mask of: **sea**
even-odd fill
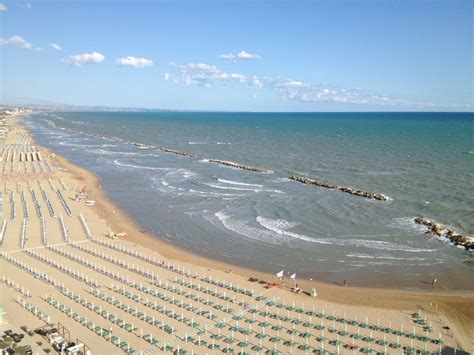
[[[474,289],[474,261],[473,254],[440,238],[425,234],[425,229],[413,222],[414,217],[422,216],[452,228],[464,235],[472,236],[474,231],[474,174],[473,113],[240,113],[218,112],[38,112],[23,118],[24,125],[33,133],[38,144],[48,147],[99,176],[107,195],[144,228],[169,243],[209,258],[270,273],[296,273],[298,279],[310,279],[339,284],[346,279],[349,285],[414,289],[425,288],[435,276],[442,289]],[[303,176],[389,196],[389,201],[376,201],[325,188],[303,184],[287,179],[292,175]],[[210,159],[226,160],[267,169],[267,173],[257,173],[212,163]],[[160,146],[194,154],[192,158],[161,151]],[[148,146],[138,146],[129,142],[137,142]]]

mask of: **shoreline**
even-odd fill
[[[83,177],[87,187],[88,198],[95,201],[95,205],[89,207],[101,217],[106,220],[114,232],[124,232],[128,235],[119,239],[149,247],[165,257],[172,260],[188,262],[191,257],[196,265],[226,272],[232,269],[235,274],[247,277],[254,277],[259,274],[259,278],[271,282],[275,282],[275,276],[266,272],[223,261],[210,258],[176,245],[151,232],[147,231],[135,221],[133,217],[121,209],[120,205],[110,199],[100,183],[100,179],[97,175],[86,169],[71,162],[63,156],[56,153],[45,147],[40,147],[44,150],[54,154],[59,164],[65,167],[74,174]],[[403,290],[389,287],[351,286],[344,289],[367,291],[395,292],[423,294],[431,294],[434,292],[430,288],[411,290]],[[340,289],[341,285],[333,284],[319,280],[311,280],[298,279],[299,283],[315,287],[326,287]],[[454,295],[452,294],[467,295],[474,294],[473,290],[467,289],[463,290],[435,289],[436,295]]]
[[[474,329],[474,292],[470,290],[403,290],[385,287],[344,287],[318,281],[298,280],[300,287],[307,292],[314,286],[317,290],[319,299],[339,304],[404,311],[419,307],[430,313],[439,312],[456,332],[460,339],[464,333],[469,340],[469,330]],[[119,206],[110,199],[100,185],[100,178],[91,172],[72,163],[64,157],[49,149],[41,146],[42,151],[56,156],[52,160],[67,170],[72,174],[82,176],[87,187],[86,190],[88,199],[95,200],[95,206],[90,207],[99,217],[105,220],[114,232],[125,232],[128,236],[120,239],[137,244],[157,252],[165,258],[196,266],[227,272],[231,270],[234,275],[248,279],[250,277],[266,281],[270,283],[275,281],[274,275],[208,258],[176,246],[154,234],[145,231],[126,213]],[[472,344],[460,342],[464,349],[474,348]],[[463,323],[464,327],[457,329],[459,322]],[[16,123],[22,126],[21,121],[15,118]],[[303,299],[308,296],[300,295],[294,295]],[[30,133],[34,140],[34,135]]]

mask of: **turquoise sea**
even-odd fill
[[[44,112],[25,117],[24,123],[34,134],[39,144],[49,147],[98,175],[107,194],[145,228],[171,243],[209,257],[273,273],[285,269],[301,278],[337,282],[347,279],[351,284],[365,286],[398,286],[406,288],[423,288],[426,280],[437,277],[441,287],[451,289],[474,289],[474,260],[471,254],[442,240],[424,234],[423,229],[413,223],[414,216],[423,216],[451,227],[463,234],[472,236],[474,231],[473,113],[245,113],[193,112]],[[290,175],[306,176],[389,196],[390,202],[374,201],[314,186],[308,186],[286,179]],[[260,174],[210,163],[208,159],[221,159],[269,169],[270,173]],[[188,158],[160,151],[159,146],[195,153],[196,158]],[[132,141],[153,145],[146,150],[126,142]]]

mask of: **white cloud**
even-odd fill
[[[245,75],[237,73],[230,73],[224,72],[215,66],[202,63],[197,63],[179,64],[171,63],[171,66],[179,71],[179,76],[174,79],[175,82],[181,82],[189,86],[201,86],[210,87],[216,84],[216,83],[230,81],[242,83],[246,83],[247,79]],[[168,79],[164,80],[170,80],[172,76],[168,75]]]
[[[239,59],[256,60],[260,59],[261,58],[260,55],[255,54],[251,54],[245,51],[242,51],[238,53],[237,56]]]
[[[16,35],[13,36],[7,39],[0,37],[0,46],[8,45],[12,45],[20,47],[26,49],[31,49],[32,47],[31,43],[28,42],[20,36]]]
[[[32,5],[31,7],[31,3],[27,2],[23,3],[16,3],[17,6],[21,8],[31,9]]]
[[[61,60],[65,63],[69,64],[73,66],[80,67],[83,65],[90,64],[94,64],[103,62],[105,58],[101,53],[95,52],[91,52],[93,53],[87,53],[70,56],[69,58],[63,59]]]
[[[62,48],[59,44],[55,43],[50,43],[48,46],[58,51],[61,51],[62,49]]]
[[[232,54],[232,53],[218,55],[218,58],[223,59],[231,60],[235,61],[239,59],[246,60],[257,60],[261,59],[261,56],[256,54],[252,54],[243,50],[236,54]]]
[[[164,74],[164,79],[176,83],[182,83],[188,86],[198,86],[211,87],[219,83],[232,82],[244,85],[254,89],[269,89],[275,91],[282,99],[296,101],[311,103],[331,103],[388,107],[392,107],[424,109],[429,109],[437,106],[429,103],[423,103],[376,94],[366,93],[357,88],[353,89],[337,88],[325,83],[321,84],[310,83],[286,78],[249,76],[237,73],[228,73],[223,71],[216,66],[203,63],[197,63],[179,64],[171,63],[170,66],[175,69],[177,73],[168,73]]]
[[[259,89],[263,87],[263,83],[262,82],[258,77],[254,75],[251,80],[251,86],[256,89]]]
[[[35,51],[40,52],[44,51],[44,48],[40,47],[35,47]]]
[[[282,78],[262,78],[261,80],[264,84],[278,92],[283,99],[288,100],[294,100],[304,102],[324,102],[363,105],[387,106],[392,107],[420,107],[425,104],[415,102],[411,102],[407,100],[392,98],[387,96],[365,93],[359,89],[350,89],[338,88],[325,84],[314,84]]]
[[[217,56],[218,58],[223,59],[235,60],[236,59],[236,55],[232,54],[228,53],[230,54],[222,54]]]
[[[153,66],[153,61],[149,59],[130,56],[128,56],[128,57],[116,59],[116,65],[123,66],[128,66],[136,68],[144,68]]]
[[[5,4],[4,3],[0,3],[0,12],[4,12],[8,10]]]

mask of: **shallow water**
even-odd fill
[[[407,287],[416,287],[420,281],[435,276],[448,288],[473,288],[472,268],[464,262],[473,260],[471,254],[446,242],[426,236],[412,221],[413,216],[425,216],[471,236],[474,230],[473,217],[473,114],[391,113],[298,114],[212,113],[149,113],[126,112],[88,113],[46,113],[33,115],[25,119],[26,125],[33,131],[39,144],[49,147],[100,176],[106,192],[145,228],[175,244],[207,256],[273,273],[283,269],[302,277],[337,282],[347,278],[362,285],[383,285],[389,279]],[[293,182],[286,178],[294,173],[390,196],[392,202],[373,201],[340,192]],[[212,157],[270,169],[271,173],[259,174],[231,168],[208,162]],[[160,146],[192,152],[198,157],[193,159],[159,151]],[[129,140],[153,145],[155,148],[144,149],[128,144]]]

